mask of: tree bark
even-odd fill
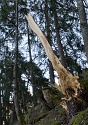
[[[37,104],[36,96],[35,91],[36,93],[35,82],[33,72],[32,58],[31,52],[31,48],[29,34],[28,24],[27,22],[27,26],[28,40],[28,44],[29,50],[30,64],[31,64],[29,68],[29,73],[31,76],[31,81],[33,92],[33,103],[35,107]]]
[[[14,98],[14,104],[17,117],[18,121],[21,122],[19,114],[20,109],[19,108],[18,95],[18,0],[15,0],[15,5],[16,9],[15,13],[16,11],[16,36],[14,37],[16,37],[15,41],[15,45],[14,56],[14,62],[13,75],[13,82],[14,88],[13,86]]]
[[[67,91],[66,93],[67,88],[72,88],[70,89],[74,90],[74,95],[72,95],[76,97],[77,96],[77,92],[79,88],[80,90],[80,83],[77,81],[78,77],[79,76],[73,76],[70,72],[66,70],[57,57],[54,53],[45,36],[38,26],[34,21],[31,15],[29,13],[26,17],[26,18],[28,21],[28,23],[31,28],[37,35],[39,37],[42,44],[48,57],[52,64],[54,69],[57,71],[59,78],[59,87],[56,83],[54,86],[55,87],[65,95],[67,96]],[[69,96],[70,98],[70,95]]]
[[[82,32],[82,34],[84,42],[85,49],[87,58],[87,63],[88,61],[88,27],[86,15],[83,3],[83,0],[77,0],[78,12],[79,14],[80,24]]]
[[[51,42],[50,29],[50,20],[48,16],[48,2],[49,1],[45,0],[45,13],[46,25],[47,37],[48,41],[50,44],[51,46]],[[50,79],[50,83],[53,84],[54,84],[54,71],[52,65],[52,64],[49,60],[49,69]]]
[[[2,121],[1,123],[2,119],[2,106],[1,102],[2,104],[1,99],[1,83],[0,86],[0,125],[2,125]]]
[[[60,32],[58,20],[58,17],[56,9],[56,2],[55,1],[57,0],[53,1],[55,0],[51,0],[51,4],[53,12],[54,20],[56,33],[57,42],[58,46],[58,50],[61,60],[62,65],[66,68],[66,63],[64,55],[63,48],[60,37]]]

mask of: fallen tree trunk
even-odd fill
[[[43,33],[40,29],[38,25],[36,24],[31,15],[32,14],[28,14],[26,17],[27,20],[30,27],[36,34],[39,38],[43,46],[48,57],[51,62],[53,67],[56,71],[58,73],[59,79],[59,85],[55,84],[53,86],[55,87],[65,95],[68,97],[66,98],[75,97],[77,96],[77,90],[80,89],[80,84],[77,79],[78,79],[78,76],[73,76],[70,72],[66,70],[57,57],[54,53],[52,49],[47,40],[47,39]]]

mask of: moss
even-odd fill
[[[61,92],[60,92],[55,88],[48,87],[43,89],[44,90],[48,90],[49,94],[50,94],[52,103],[49,104],[51,105],[49,105],[51,109],[60,104],[61,100],[61,99],[63,96]]]
[[[77,115],[75,116],[71,123],[71,125],[88,125],[88,109],[86,109],[86,110],[81,112]]]
[[[61,116],[59,117],[64,117],[66,113],[64,113],[66,112],[62,109],[59,114]]]
[[[49,91],[50,96],[52,101],[52,105],[51,102],[49,106],[51,108],[47,109],[46,108],[41,101],[41,103],[39,103],[39,105],[34,108],[29,110],[25,115],[25,120],[26,124],[39,125],[49,125],[47,124],[52,125],[61,125],[63,122],[66,116],[65,112],[61,106],[60,105],[61,97],[62,97],[61,93],[59,93],[56,89],[50,88],[49,89],[47,88]]]
[[[24,119],[26,124],[29,124],[30,122],[30,115],[31,114],[27,113],[23,116],[26,117]]]
[[[88,69],[85,69],[81,75],[79,77],[79,81],[84,88],[88,89]]]
[[[48,114],[48,112],[43,114],[42,114],[37,118],[32,121],[31,124],[33,124],[37,122],[43,118]]]
[[[59,121],[54,121],[56,122],[51,123],[51,125],[61,125]]]
[[[58,121],[55,121],[51,122],[53,121],[50,121],[46,122],[39,123],[36,125],[60,125],[62,124]]]

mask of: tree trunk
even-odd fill
[[[48,14],[48,2],[49,1],[45,0],[45,13],[46,25],[47,37],[48,41],[50,44],[51,46],[51,42],[50,29],[50,20]],[[52,65],[52,64],[49,60],[49,69],[50,79],[50,83],[53,84],[54,84],[54,71]]]
[[[58,47],[58,51],[60,56],[62,65],[66,68],[66,63],[64,55],[63,48],[60,37],[60,32],[58,20],[58,17],[56,9],[56,2],[53,0],[51,0],[51,4],[53,12],[54,19],[55,25],[56,34]]]
[[[9,125],[13,125],[14,122],[17,121],[17,116],[15,111],[14,104],[11,110],[12,111],[10,116],[10,120]]]
[[[32,58],[31,52],[31,48],[29,34],[28,24],[27,22],[27,26],[28,40],[28,44],[29,50],[30,64],[31,64],[29,68],[29,73],[31,76],[31,81],[33,92],[33,103],[35,107],[37,103],[36,96],[35,91],[36,93],[35,82],[33,72]]]
[[[16,12],[16,36],[14,37],[16,37],[15,41],[15,45],[14,58],[14,62],[13,75],[13,81],[14,89],[13,87],[14,97],[14,104],[17,117],[18,121],[20,121],[21,122],[19,114],[20,109],[19,108],[18,95],[18,0],[15,0]]]
[[[0,125],[2,125],[1,120],[2,122],[2,109],[1,98],[1,83],[0,85]]]
[[[78,11],[79,13],[80,24],[82,32],[82,34],[84,42],[85,49],[87,57],[87,63],[88,61],[88,28],[87,19],[84,7],[83,2],[83,0],[77,0]]]
[[[73,93],[72,97],[73,96],[76,97],[77,95],[78,89],[80,89],[80,83],[77,81],[78,77],[79,76],[73,76],[70,72],[66,70],[57,57],[54,53],[45,36],[38,26],[34,21],[31,15],[29,13],[26,17],[28,21],[28,23],[31,28],[37,35],[39,37],[42,44],[48,57],[52,64],[54,69],[57,71],[59,78],[59,85],[55,84],[54,87],[55,87],[65,95],[69,97],[67,98],[71,97],[68,92],[68,95],[67,92],[68,87],[69,89],[74,91],[72,91]]]

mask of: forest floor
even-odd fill
[[[23,125],[88,125],[88,76],[88,71],[83,74],[82,74],[79,80],[80,80],[81,86],[86,89],[83,89],[81,94],[80,92],[80,95],[78,99],[74,99],[74,98],[66,103],[68,108],[67,109],[69,110],[64,109],[61,104],[63,96],[60,92],[55,89],[55,90],[51,88],[51,90],[49,87],[49,91],[45,91],[50,93],[46,94],[48,95],[47,101],[51,103],[46,103],[43,98],[39,101],[38,102],[37,106],[34,107],[33,104],[32,105],[29,101],[27,111],[24,116],[25,124]],[[16,122],[12,125],[21,125],[17,122]]]
[[[60,104],[60,103],[53,108],[52,109],[46,108],[45,104],[41,102],[42,103],[39,103],[34,109],[33,107],[29,109],[27,113],[25,114],[25,118],[26,124],[24,125],[88,125],[88,108],[84,110],[79,112],[75,115],[71,117],[70,118],[68,114],[67,116],[67,113]],[[17,122],[12,125],[20,125],[19,122]]]
[[[39,110],[41,106],[41,105],[42,104],[38,105],[39,106],[35,108],[34,111],[32,110],[30,117],[27,122],[28,122],[27,125],[88,125],[88,109],[85,110],[80,112],[76,115],[75,115],[70,119],[68,119],[67,115],[64,109],[59,105],[54,108],[55,109],[50,110],[50,111],[45,109],[44,111],[44,109],[41,111]]]

